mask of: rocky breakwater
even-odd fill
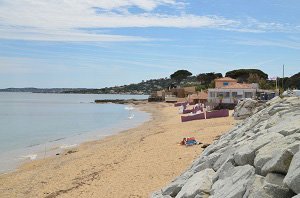
[[[282,98],[277,97],[258,109],[253,115],[237,124],[234,129],[225,134],[204,150],[200,157],[194,161],[191,167],[167,186],[151,195],[152,198],[169,198],[173,197],[180,198],[203,198],[207,197],[216,198],[290,198],[288,197],[300,198],[300,110],[300,99],[296,97]]]
[[[98,104],[114,103],[115,104],[131,104],[138,105],[136,104],[146,103],[147,101],[147,99],[105,99],[101,100],[95,100],[94,102]]]
[[[258,103],[258,101],[251,99],[247,98],[239,102],[234,109],[234,111],[233,115],[236,120],[239,120],[247,118],[251,116],[255,111],[260,110],[256,107],[260,107],[258,106],[262,105]]]

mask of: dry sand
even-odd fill
[[[67,153],[63,154],[43,160],[38,160],[24,165],[18,170],[12,173],[0,176],[0,197],[83,197],[114,197],[118,198],[129,197],[149,197],[150,193],[160,188],[168,183],[185,170],[192,162],[203,150],[199,145],[188,147],[179,145],[180,140],[184,137],[193,136],[198,140],[204,143],[211,143],[215,137],[227,131],[233,127],[234,121],[232,117],[203,120],[181,123],[177,108],[174,108],[171,104],[161,103],[151,103],[140,105],[141,109],[151,113],[153,117],[153,119],[136,128],[128,130],[117,135],[111,136],[99,141],[86,143],[77,148],[74,148]]]

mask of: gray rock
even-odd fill
[[[296,195],[291,198],[300,198],[300,194]]]
[[[284,183],[297,194],[300,194],[300,151],[294,155],[294,156],[292,160],[287,174],[284,179]]]
[[[234,111],[233,115],[235,119],[244,119],[250,116],[254,113],[256,107],[260,106],[259,105],[257,101],[252,99],[244,99],[240,101],[239,102],[235,108]]]
[[[205,198],[205,197],[201,195],[197,195],[193,198]]]
[[[272,116],[281,111],[287,110],[291,107],[287,104],[281,103],[277,103],[279,104],[274,104],[271,109],[269,109],[268,113],[271,117]]]
[[[276,121],[276,124],[269,128],[269,131],[276,132],[274,133],[279,133],[285,136],[291,135],[295,133],[300,133],[299,121],[300,119],[300,114],[296,114],[293,112],[291,113],[290,113],[283,115],[280,114],[280,120]],[[285,123],[289,123],[288,125]],[[292,116],[292,120],[291,118]]]
[[[198,166],[196,162],[192,167],[192,169],[194,172],[198,172],[208,168],[212,168],[214,164],[218,159],[220,157],[221,153],[213,153],[208,156],[203,157],[199,162],[198,160]]]
[[[162,195],[162,192],[160,191],[156,191],[158,192],[155,192],[149,197],[154,198],[173,198],[171,196],[167,195]]]
[[[272,198],[271,196],[266,193],[263,189],[264,181],[265,181],[265,177],[259,175],[255,175],[253,183],[250,185],[248,187],[243,197],[244,198]]]
[[[195,171],[190,170],[186,172],[185,173],[178,177],[172,182],[169,185],[162,189],[162,195],[169,195],[173,197],[175,197],[179,192],[189,178],[193,176],[194,172]]]
[[[213,166],[213,168],[216,172],[228,159],[232,159],[233,158],[233,154],[236,149],[233,145],[233,147],[229,146],[231,147],[228,147],[222,150],[222,155],[220,155],[216,161]]]
[[[215,171],[212,169],[206,169],[194,174],[185,184],[182,188],[180,192],[177,194],[176,198],[192,198],[196,196],[197,195],[202,197],[205,198],[209,197],[212,184],[212,178],[215,174]]]
[[[234,158],[235,162],[239,165],[244,165],[248,164],[253,165],[254,163],[255,153],[256,151],[272,141],[278,139],[280,139],[285,136],[282,135],[277,133],[266,133],[266,134],[254,136],[257,138],[253,141],[248,141],[248,143],[243,146],[242,146],[239,148],[237,150],[234,154]]]
[[[270,173],[265,177],[263,177],[259,175],[255,175],[255,178],[252,184],[248,186],[247,190],[243,197],[246,198],[289,198],[293,196],[294,194],[290,189],[285,186],[283,182],[284,176],[284,175],[272,173]]]
[[[227,173],[231,171],[231,168],[232,170],[235,166],[234,167],[234,162],[233,158],[228,158],[226,162],[224,162],[222,166],[218,169],[214,177],[213,178],[213,183],[214,183],[219,179],[224,179],[226,174]]]
[[[286,150],[285,150],[278,153],[270,160],[263,166],[261,171],[262,175],[267,175],[267,173],[274,172],[283,174],[287,174],[289,167],[293,157],[293,153],[290,152],[292,151]]]
[[[246,166],[241,166],[235,167],[231,169],[226,173],[224,173],[224,177],[219,177],[219,179],[213,184],[211,194],[212,194],[211,198],[222,198],[226,197],[231,198],[242,198],[245,193],[248,185],[252,183],[253,183],[255,173],[255,169],[252,166],[248,165],[244,165]]]
[[[268,173],[265,179],[264,186],[263,184],[263,189],[266,193],[268,195],[272,197],[273,198],[280,198],[287,197],[285,198],[292,197],[294,194],[289,188],[285,186],[283,182],[284,178],[284,175],[273,173]]]
[[[254,165],[258,174],[262,174],[261,171],[264,165],[270,160],[274,158],[277,154],[283,152],[281,151],[287,150],[296,146],[300,143],[299,142],[295,137],[299,134],[292,134],[294,135],[286,136],[286,137],[274,140],[268,144],[258,150],[255,154]]]
[[[278,96],[275,97],[271,100],[266,103],[266,105],[270,105],[268,106],[273,105],[279,103],[283,101],[283,99]]]
[[[203,156],[207,156],[219,150],[228,146],[229,142],[226,140],[221,139],[218,141],[214,142],[214,144],[212,144],[205,149],[203,153]]]
[[[178,177],[166,187],[151,196],[156,198],[185,197],[195,197],[200,198],[209,196],[208,192],[209,186],[206,179],[198,179],[204,171],[213,169],[215,172],[211,179],[211,186],[210,197],[215,198],[281,198],[300,197],[300,121],[300,98],[282,98],[277,97],[263,105],[253,110],[252,114],[239,123],[230,131],[222,136],[205,149],[199,157],[185,173]],[[206,188],[202,191],[198,191],[204,186]]]

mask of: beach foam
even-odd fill
[[[23,159],[27,159],[34,160],[37,158],[37,154],[30,154],[28,155],[22,156],[19,158]]]
[[[136,108],[129,106],[127,106],[123,109],[128,110],[134,110]]]
[[[69,145],[64,145],[60,146],[61,149],[65,149],[72,148],[78,146],[78,144],[73,144]]]

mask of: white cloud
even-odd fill
[[[290,39],[285,40],[281,39],[274,40],[264,39],[250,39],[246,40],[239,40],[234,42],[237,44],[252,46],[267,46],[276,47],[287,48],[291,49],[300,50],[300,44],[299,40],[298,42],[294,40],[288,40]]]
[[[185,3],[173,0],[120,0],[116,1],[108,0],[67,0],[63,1],[59,0],[16,0],[12,1],[8,0],[1,1],[0,12],[0,38],[5,39],[40,40],[55,41],[135,41],[148,40],[138,37],[134,37],[117,35],[101,34],[97,34],[89,32],[83,29],[92,28],[111,28],[134,27],[174,27],[178,28],[193,27],[210,27],[225,26],[235,22],[220,17],[188,15],[167,15],[154,12],[157,7],[163,5],[168,6],[172,9],[176,9],[181,10]],[[133,7],[139,8],[142,11],[138,14],[132,14],[127,10]]]
[[[250,18],[245,24],[236,20],[232,20],[217,16],[201,16],[190,14],[182,14],[182,10],[186,5],[185,1],[171,0],[63,0],[2,0],[0,8],[0,38],[5,39],[39,40],[52,41],[144,41],[150,39],[133,36],[114,35],[87,31],[87,29],[115,28],[134,27],[163,27],[186,28],[214,28],[233,31],[246,32],[263,32],[269,30],[283,30],[284,26],[274,23],[263,23]],[[161,6],[166,6],[170,9],[177,11],[177,15],[170,15],[158,12],[157,8]],[[141,11],[134,14],[130,12],[130,8],[137,8]]]
[[[54,29],[32,28],[26,28],[20,27],[22,28],[10,27],[0,27],[0,38],[3,39],[27,40],[38,41],[55,41],[78,42],[87,42],[91,41],[110,42],[114,41],[118,42],[127,41],[150,41],[150,39],[134,36],[113,35],[107,34],[100,34],[90,33],[82,31],[69,29],[57,29],[59,30]]]

